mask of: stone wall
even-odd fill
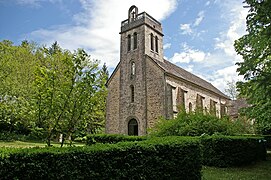
[[[128,122],[132,119],[136,119],[138,123],[138,134],[142,135],[146,134],[146,105],[145,100],[146,102],[145,81],[145,67],[144,54],[145,30],[143,25],[138,27],[121,33],[121,48],[120,77],[120,102],[119,133],[122,134],[128,134]],[[132,35],[136,32],[137,34],[137,45],[138,45],[136,49],[132,46],[132,48],[129,52],[127,49],[127,38],[129,34]],[[133,61],[135,64],[135,75],[131,77],[131,64]],[[131,86],[134,86],[134,102],[131,102]],[[133,44],[134,39],[132,39],[132,44]]]
[[[120,93],[119,89],[120,85],[120,71],[121,70],[117,69],[113,76],[108,83],[108,93],[106,105],[106,133],[114,134],[118,134],[119,132],[119,109],[120,109],[119,105]]]
[[[165,115],[165,107],[164,109],[165,103],[165,82],[164,73],[162,69],[148,57],[146,55],[146,60],[145,58],[146,64],[146,81],[147,101],[147,120],[148,120],[147,124],[147,128],[149,128],[153,127],[155,123],[160,119],[158,118]]]
[[[155,28],[159,28],[156,26],[153,26],[151,29],[149,26],[145,26],[145,37],[146,35],[145,42],[145,54],[149,55],[149,56],[162,62],[164,61],[163,48],[163,36],[162,34],[155,31]],[[151,50],[151,39],[150,37],[151,33],[152,33],[154,37],[157,36],[158,38],[158,53],[153,50]],[[155,37],[153,40],[154,44],[154,50],[155,48]],[[162,27],[159,27],[160,28],[162,29]]]
[[[226,105],[227,101],[226,99],[215,94],[205,89],[198,86],[182,80],[178,78],[179,79],[170,76],[166,76],[166,82],[170,84],[172,86],[177,88],[178,87],[182,88],[183,90],[187,91],[185,94],[185,108],[188,113],[189,109],[189,104],[191,101],[192,105],[192,110],[194,111],[196,108],[196,103],[197,95],[204,97],[203,102],[203,109],[205,109],[206,108],[209,113],[210,109],[210,100],[212,100],[216,102],[216,115],[217,117],[221,117],[220,112],[221,111],[220,108],[221,103]]]

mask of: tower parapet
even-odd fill
[[[125,20],[121,22],[121,33],[125,32],[142,25],[146,25],[158,33],[163,36],[161,23],[145,12],[138,14],[138,11],[136,6],[133,6],[129,9],[128,14],[128,19]]]

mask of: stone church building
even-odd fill
[[[161,23],[145,12],[139,13],[137,6],[131,6],[128,12],[128,19],[121,22],[121,30],[120,35],[121,39],[120,46],[120,61],[107,82],[108,92],[106,112],[106,133],[116,134],[143,135],[147,134],[147,130],[152,127],[157,122],[160,117],[164,117],[168,119],[172,118],[178,113],[179,107],[184,107],[187,112],[190,112],[199,109],[213,113],[220,117],[227,113],[227,104],[230,99],[211,84],[191,73],[175,65],[164,59],[163,50],[163,33]]]

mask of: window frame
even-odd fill
[[[150,49],[153,51],[154,51],[154,47],[153,36],[154,38],[153,33],[151,33],[150,36],[150,45],[151,45]]]
[[[133,48],[134,50],[137,49],[138,44],[137,40],[138,42],[138,36],[137,32],[134,32],[133,35]]]
[[[128,41],[127,39],[127,50],[128,52],[131,51],[131,37],[130,33],[127,37]]]
[[[134,103],[135,97],[135,89],[133,85],[130,85],[131,99],[131,103]]]
[[[159,49],[158,42],[158,36],[155,36],[155,52],[159,53],[157,52],[159,52],[158,47]]]

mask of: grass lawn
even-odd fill
[[[209,167],[203,166],[202,173],[202,179],[205,180],[271,180],[271,151],[268,151],[268,154],[267,161],[262,161],[246,166],[235,168],[221,168]]]
[[[0,141],[0,147],[5,147],[22,148],[39,147],[46,147],[46,143],[44,142],[39,142],[27,141],[29,142],[21,141],[12,141],[8,142],[4,141]],[[52,142],[51,144],[56,147],[60,147],[61,144],[60,143]],[[72,145],[78,146],[82,146],[86,144],[80,143],[73,143]],[[64,144],[64,147],[70,146],[68,144]]]

